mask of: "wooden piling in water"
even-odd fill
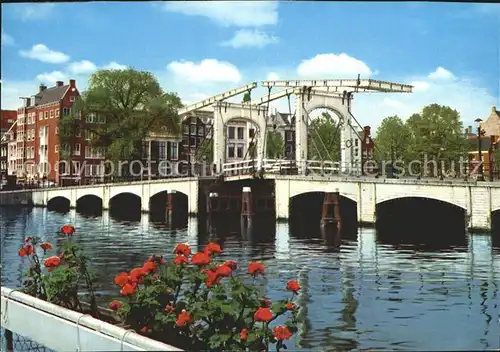
[[[241,212],[241,225],[242,229],[249,228],[252,224],[252,219],[254,214],[251,187],[243,187],[242,191]]]
[[[327,192],[324,197],[322,211],[321,222],[320,224],[322,228],[324,228],[332,226],[336,231],[339,235],[342,227],[341,220],[340,195],[338,191],[336,192]]]

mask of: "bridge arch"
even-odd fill
[[[497,242],[500,242],[500,207],[499,209],[493,210],[491,213],[491,221],[492,235],[496,238]]]
[[[304,233],[312,231],[319,230],[324,199],[326,192],[322,191],[311,191],[297,194],[291,197],[289,201],[289,221],[294,233]],[[357,202],[353,199],[341,193],[340,205],[340,209],[343,232],[348,233],[356,232],[358,223],[357,214]]]
[[[166,222],[176,227],[182,227],[187,224],[189,209],[189,196],[183,192],[163,190],[164,191],[159,191],[151,195],[149,199],[150,218],[155,222]]]
[[[111,216],[121,219],[126,220],[139,221],[141,217],[142,204],[142,200],[140,196],[134,193],[128,192],[119,192],[109,199],[109,211]]]
[[[101,215],[103,208],[103,202],[102,198],[93,194],[89,194],[79,197],[76,201],[76,211],[84,214],[95,215]]]
[[[406,197],[392,197],[376,203],[376,219],[377,239],[400,243],[403,242],[425,244],[429,245],[433,243],[462,243],[465,239],[465,234],[468,223],[467,213],[467,209],[457,204],[431,197],[413,196]]]
[[[47,203],[47,209],[50,211],[54,211],[62,213],[66,213],[69,212],[71,204],[70,199],[59,195],[49,199]]]

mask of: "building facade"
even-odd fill
[[[62,143],[59,134],[59,123],[61,118],[71,115],[73,106],[79,94],[75,80],[71,79],[66,85],[61,81],[56,82],[55,86],[51,87],[40,85],[37,93],[28,97],[22,97],[24,104],[17,111],[16,126],[8,135],[8,174],[16,176],[19,183],[58,184],[81,184],[100,172],[101,164],[104,154],[102,149],[90,146],[90,135],[77,131],[72,143]],[[94,124],[105,123],[93,114],[88,114],[82,124]]]
[[[8,147],[9,137],[10,133],[8,133],[14,125],[16,121],[17,117],[17,110],[1,110],[0,115],[0,187],[7,183],[8,169]]]
[[[469,171],[476,173],[478,172],[477,164],[480,160],[479,155],[479,141],[481,144],[481,158],[484,177],[491,179],[496,178],[494,179],[500,178],[500,165],[498,165],[498,156],[496,159],[495,155],[500,152],[500,112],[493,106],[488,117],[480,125],[482,134],[479,138],[476,132],[474,135],[472,125],[467,128],[466,133],[470,144],[469,159],[470,162]]]

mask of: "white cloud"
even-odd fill
[[[273,72],[269,72],[267,75],[266,80],[270,81],[279,80],[280,78],[281,77],[277,74],[279,73]]]
[[[275,25],[278,21],[278,1],[182,1],[173,1],[171,2],[166,2],[161,5],[162,9],[169,12],[179,13],[190,16],[199,16],[206,17],[219,24],[225,26],[250,27],[258,27],[268,25]]]
[[[221,43],[222,46],[230,46],[234,48],[249,47],[254,47],[261,48],[274,43],[278,43],[278,38],[274,36],[270,36],[266,33],[262,31],[257,30],[241,29],[234,34],[233,38],[227,41]]]
[[[1,33],[1,46],[9,46],[14,44],[15,42],[12,36],[9,35],[2,30]]]
[[[64,53],[51,50],[44,44],[35,44],[29,51],[25,51],[21,50],[20,53],[21,56],[27,58],[41,61],[43,62],[56,64],[63,63],[69,61],[70,57]]]
[[[96,71],[97,70],[97,66],[93,63],[87,60],[81,60],[83,61],[74,62],[69,65],[68,69],[70,73],[74,75],[85,74],[90,74]]]
[[[431,72],[428,76],[429,79],[434,80],[452,80],[456,78],[453,73],[446,69],[440,66],[435,70],[436,71]]]
[[[54,4],[46,3],[33,3],[29,4],[17,4],[13,6],[15,10],[19,17],[20,16],[22,20],[34,20],[45,19],[49,17],[52,13],[54,8]]]
[[[238,83],[241,79],[241,75],[237,67],[230,63],[229,62],[219,61],[215,59],[204,59],[199,63],[195,63],[191,61],[175,61],[168,64],[167,69],[177,78],[183,79],[190,82],[201,83]]]
[[[47,86],[51,86],[55,84],[55,82],[60,81],[64,81],[68,79],[66,74],[60,71],[52,71],[54,72],[38,74],[36,78],[42,83],[46,84]]]
[[[123,70],[127,69],[127,66],[125,65],[120,64],[114,61],[113,61],[108,64],[102,67],[103,69],[110,70]]]
[[[304,78],[316,79],[338,78],[349,77],[356,78],[359,73],[363,77],[367,77],[371,76],[373,72],[367,64],[360,60],[343,53],[340,54],[329,53],[325,54],[319,54],[312,58],[302,61],[297,68],[297,74]]]

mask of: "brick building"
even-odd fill
[[[18,109],[16,127],[12,134],[16,141],[9,144],[9,152],[10,173],[15,173],[19,182],[45,182],[57,184],[70,183],[84,183],[86,178],[90,178],[92,174],[98,172],[103,153],[99,150],[88,145],[89,136],[77,132],[73,145],[61,144],[59,136],[59,122],[62,117],[70,115],[74,103],[79,95],[75,80],[69,80],[68,84],[58,80],[55,86],[49,88],[41,84],[37,93],[29,97],[21,97],[24,101],[23,107]],[[84,123],[103,123],[92,115],[88,115]]]
[[[0,115],[0,185],[4,185],[7,181],[8,169],[8,146],[9,134],[7,133],[13,126],[17,118],[17,110],[1,110]]]
[[[500,170],[500,165],[495,165],[494,161],[495,159],[495,153],[500,152],[500,111],[496,110],[496,106],[493,106],[487,119],[480,124],[483,134],[480,138],[481,146],[481,152],[483,164],[483,170],[484,176],[490,178],[494,177],[496,178],[500,177],[498,173]],[[479,146],[477,133],[473,133],[474,129],[470,125],[466,132],[470,145],[469,158],[471,165],[470,167],[471,171],[475,169],[475,162],[479,161]],[[494,170],[491,173],[490,170]]]

